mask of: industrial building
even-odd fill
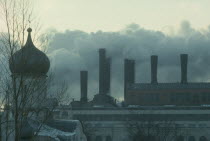
[[[93,100],[87,101],[88,97],[87,93],[88,83],[88,71],[81,71],[81,101],[73,101],[68,107],[58,107],[58,108],[54,115],[54,119],[77,119],[87,124],[87,129],[94,129],[87,137],[88,141],[134,141],[129,132],[128,121],[137,122],[135,123],[147,122],[147,123],[152,121],[158,124],[162,124],[167,121],[171,121],[178,131],[182,131],[182,134],[171,140],[178,141],[206,141],[210,140],[210,97],[210,83],[189,83],[187,79],[187,74],[188,54],[180,54],[181,78],[180,83],[158,83],[158,56],[154,55],[151,56],[151,83],[135,83],[135,60],[129,59],[124,59],[124,102],[122,106],[117,106],[116,102],[110,93],[111,64],[111,60],[106,57],[106,49],[99,49],[99,93],[94,96]]]
[[[180,69],[181,74],[180,83],[158,83],[158,74],[157,76],[158,68],[158,56],[154,55],[151,56],[151,83],[135,83],[135,60],[129,59],[124,59],[124,106],[134,105],[143,106],[162,106],[166,105],[175,106],[193,106],[210,105],[210,83],[198,82],[188,82],[187,78],[187,74],[188,54],[180,54]],[[111,59],[106,57],[106,49],[99,49],[99,93],[94,96],[93,100],[87,101],[88,97],[87,93],[88,85],[88,71],[81,71],[81,100],[72,102],[71,105],[74,107],[81,107],[85,105],[85,107],[92,107],[95,105],[101,105],[105,107],[116,107],[115,99],[111,96],[110,92],[111,68]]]
[[[136,83],[135,80],[135,61],[133,60],[125,60],[125,72],[124,77],[125,88],[124,95],[125,101],[127,105],[131,105],[152,106],[162,106],[166,105],[183,106],[194,106],[209,105],[210,103],[210,83],[200,83],[192,82],[194,83],[189,83],[187,79],[187,71],[188,55],[186,54],[182,54],[180,55],[181,65],[181,79],[180,83],[158,83],[157,75],[158,61],[158,56],[152,55],[151,58],[151,83]]]
[[[122,106],[118,106],[115,99],[110,93],[111,83],[111,58],[106,56],[106,49],[99,49],[99,91],[92,100],[88,101],[88,71],[84,70],[80,72],[81,97],[79,101],[72,101],[70,105],[58,106],[54,111],[52,121],[45,125],[42,132],[38,137],[44,140],[47,138],[61,140],[81,140],[85,141],[87,136],[87,141],[134,141],[133,136],[131,136],[130,131],[137,128],[129,126],[130,122],[140,123],[142,122],[145,124],[152,123],[156,125],[161,125],[166,122],[170,122],[174,126],[165,126],[168,128],[175,128],[182,133],[177,134],[177,138],[173,138],[174,141],[206,141],[210,140],[210,106],[210,83],[189,83],[187,80],[187,68],[188,58],[187,54],[183,54],[180,56],[181,62],[181,83],[158,83],[157,75],[158,69],[158,56],[151,56],[151,83],[135,83],[135,60],[129,59],[124,59],[124,102]],[[14,65],[10,65],[11,72],[16,74],[21,73],[25,74],[29,73],[33,75],[37,73],[44,73],[43,80],[45,80],[50,64],[49,60],[45,54],[36,49],[31,39],[31,29],[29,29],[27,44],[22,49],[32,63],[25,65],[18,62]],[[32,53],[39,54],[39,57],[34,58],[29,54]],[[46,129],[51,133],[51,130],[56,130],[56,134],[47,134]],[[31,124],[27,122],[26,132]],[[40,56],[44,58],[45,62],[39,60]],[[161,141],[162,134],[157,135]],[[69,137],[64,133],[69,132]],[[18,57],[19,52],[15,53]],[[4,128],[4,124],[2,124],[2,129]],[[26,138],[32,138],[32,136]]]
[[[58,106],[54,111],[51,121],[47,122],[43,126],[37,137],[40,140],[52,140],[101,141],[135,141],[134,137],[130,133],[131,130],[135,130],[138,128],[134,126],[129,126],[131,122],[138,124],[143,122],[144,126],[139,129],[143,129],[151,123],[161,127],[159,131],[163,132],[156,135],[152,135],[152,141],[162,141],[162,135],[166,133],[162,129],[166,127],[169,130],[176,129],[176,136],[173,141],[210,141],[210,83],[189,83],[187,80],[187,72],[188,54],[181,54],[180,58],[181,62],[181,79],[180,83],[158,83],[158,56],[152,55],[151,58],[151,83],[135,83],[135,60],[129,59],[124,59],[124,102],[120,107],[116,102],[115,98],[111,94],[111,58],[106,56],[106,49],[99,49],[99,91],[92,100],[88,101],[88,71],[84,70],[80,72],[81,97],[79,101],[72,101],[70,105]],[[32,29],[28,28],[28,37],[25,46],[14,54],[15,62],[10,64],[10,69],[14,77],[19,77],[19,74],[23,74],[29,80],[35,75],[42,74],[39,80],[45,82],[50,65],[50,62],[46,55],[35,47],[32,41],[31,36]],[[21,138],[31,140],[35,132],[33,128],[39,127],[30,120],[26,120],[21,134],[22,134]],[[7,119],[5,116],[12,113],[5,110],[1,120]],[[27,57],[26,60],[30,62],[27,64],[21,60],[22,56]],[[2,140],[6,140],[5,131],[2,131]],[[44,105],[49,106],[48,101],[53,99],[45,99]],[[44,99],[42,95],[39,95],[37,100]],[[37,101],[33,107],[40,106]],[[3,129],[8,125],[2,124],[1,128]],[[170,126],[163,123],[172,123]],[[13,134],[9,137],[13,140]],[[47,95],[47,90],[43,92]],[[172,141],[168,139],[164,141]],[[13,120],[12,115],[10,120]],[[12,123],[11,127],[15,125]]]

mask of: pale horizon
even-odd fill
[[[137,24],[146,29],[152,30],[156,30],[166,32],[169,30],[178,30],[180,25],[183,21],[187,21],[191,24],[193,28],[200,30],[205,29],[210,25],[210,19],[206,13],[210,12],[208,5],[210,5],[210,1],[204,0],[200,1],[192,0],[174,0],[170,1],[164,0],[159,0],[153,1],[149,0],[108,0],[104,1],[100,0],[88,0],[90,1],[79,0],[75,1],[71,0],[38,0],[34,2],[35,6],[35,12],[40,18],[44,29],[55,29],[59,31],[72,30],[81,30],[87,32],[95,32],[99,30],[106,31],[118,31],[124,28],[128,25],[133,23]]]

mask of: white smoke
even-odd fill
[[[210,28],[200,31],[192,28],[189,22],[185,21],[181,23],[179,31],[175,35],[171,36],[159,31],[145,30],[147,29],[142,28],[135,24],[131,24],[124,29],[118,32],[104,32],[100,31],[93,33],[88,33],[81,31],[73,31],[67,30],[63,33],[55,32],[51,42],[48,55],[51,60],[51,69],[55,69],[56,81],[65,80],[69,83],[70,87],[69,93],[71,97],[79,99],[80,95],[80,79],[79,75],[81,70],[88,70],[89,75],[88,86],[88,93],[89,101],[96,94],[98,93],[98,48],[106,48],[107,56],[112,57],[111,84],[111,95],[117,98],[123,97],[123,64],[124,58],[131,58],[136,60],[136,82],[150,82],[150,55],[154,54],[159,56],[158,65],[158,82],[180,82],[180,54],[185,53],[189,54],[188,73],[188,82],[198,82],[202,81],[206,82],[210,80]]]

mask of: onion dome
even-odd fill
[[[44,53],[34,46],[31,36],[32,29],[30,28],[27,29],[28,33],[28,37],[26,43],[21,49],[14,53],[10,59],[9,60],[9,66],[12,73],[21,73],[42,74],[46,74],[48,71],[50,67],[50,62],[48,58],[45,53]]]

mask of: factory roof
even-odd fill
[[[200,83],[158,83],[154,84],[148,83],[141,83],[129,84],[127,87],[128,90],[161,90],[174,89],[178,90],[181,89],[179,90],[186,89],[184,90],[189,89],[210,89],[210,83],[208,82],[202,82]]]

